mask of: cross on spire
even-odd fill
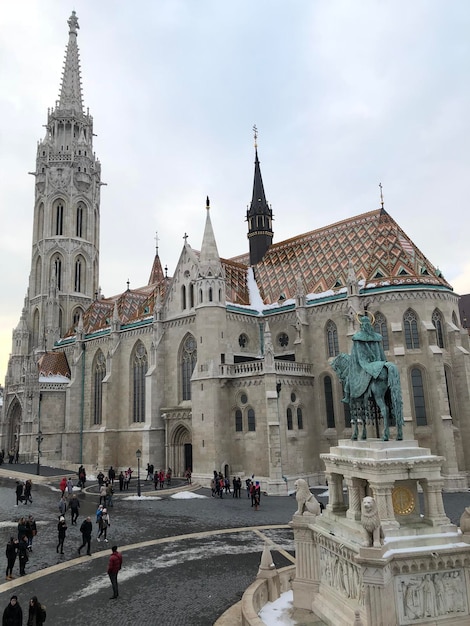
[[[187,241],[188,236],[186,232],[185,231],[183,238],[186,245]]]
[[[158,232],[157,230],[155,234],[156,248],[156,255],[158,255],[158,245],[159,241]]]
[[[383,210],[384,208],[384,204],[383,189],[381,181],[379,184],[380,191],[381,207]]]
[[[254,147],[257,148],[257,144],[258,130],[256,124],[254,124],[252,129],[254,134]]]

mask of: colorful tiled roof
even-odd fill
[[[439,271],[427,259],[385,210],[378,209],[272,245],[263,258],[254,268],[257,283],[265,305],[277,302],[280,296],[291,298],[295,296],[297,283],[300,276],[306,293],[320,293],[345,287],[347,283],[348,265],[350,259],[358,280],[364,280],[366,285],[373,284],[378,285],[421,284],[438,285],[451,288]],[[248,261],[248,255],[233,258],[242,266],[244,260]]]
[[[47,352],[40,357],[38,361],[38,375],[43,377],[62,376],[70,379],[71,373],[66,356],[64,352],[56,351],[58,352]]]

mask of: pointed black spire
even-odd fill
[[[253,189],[253,193],[251,203],[247,211],[248,231],[248,236],[250,247],[250,265],[254,265],[261,261],[264,255],[270,246],[273,240],[272,219],[273,221],[272,211],[266,200],[258,156],[257,147],[257,140],[258,132],[256,126],[254,126],[255,148],[255,165]]]

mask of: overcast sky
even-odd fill
[[[0,261],[1,265],[0,348],[0,383],[4,380],[12,330],[19,321],[30,270],[34,180],[27,172],[35,170],[36,142],[44,136],[47,111],[57,100],[71,11],[77,10],[84,103],[94,117],[95,151],[102,164],[101,222],[100,283],[105,297],[124,291],[129,278],[131,289],[147,284],[154,256],[157,230],[161,262],[172,276],[187,232],[191,246],[199,250],[204,226],[206,194],[211,199],[211,217],[221,257],[227,258],[247,251],[245,211],[251,199],[254,161],[252,126],[257,124],[259,155],[266,194],[274,213],[275,242],[380,207],[379,182],[383,184],[385,208],[459,293],[470,293],[468,183],[470,163],[470,2],[466,0],[342,0],[135,0],[131,2],[84,0],[6,0],[0,3]]]

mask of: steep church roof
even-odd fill
[[[46,352],[38,359],[38,371],[39,377],[53,378],[58,376],[70,379],[71,375],[70,368],[65,353],[60,351],[55,352]]]
[[[77,28],[79,30],[78,19],[74,10],[68,21],[69,29],[69,39],[66,51],[58,106],[57,109],[71,111],[82,114],[83,112],[82,94],[80,70],[79,54],[77,42]]]
[[[218,251],[215,237],[210,217],[210,204],[208,196],[206,202],[206,219],[205,226],[199,259],[199,271],[201,276],[220,276],[222,272],[222,267]]]
[[[264,303],[269,304],[277,302],[280,296],[287,299],[295,296],[297,280],[301,277],[307,293],[320,293],[345,287],[347,283],[348,266],[351,261],[358,279],[364,281],[365,285],[436,285],[451,288],[438,269],[434,267],[393,219],[384,209],[378,209],[272,245],[258,264],[254,266],[255,277]],[[227,280],[231,282],[227,287],[227,295],[235,293],[234,303],[242,303],[245,298],[242,267],[249,264],[249,254],[230,259],[231,268],[226,270]]]

